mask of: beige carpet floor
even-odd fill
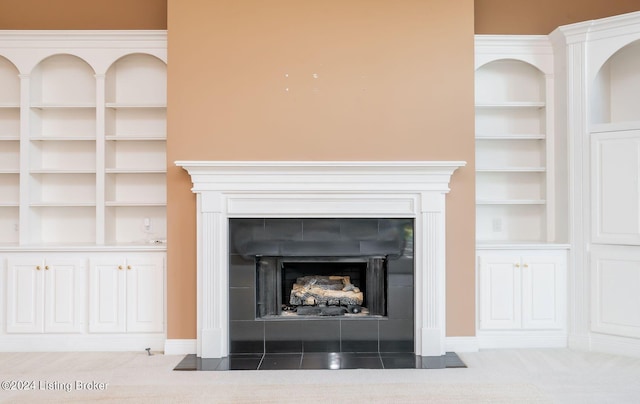
[[[116,403],[373,403],[640,403],[640,359],[601,354],[577,352],[564,349],[543,349],[539,350],[500,350],[458,354],[469,368],[429,370],[311,370],[202,372],[172,370],[183,356],[166,356],[159,353],[149,357],[145,352],[123,353],[0,353],[0,380],[29,382],[34,391],[0,390],[0,402],[15,403],[83,403],[87,402]],[[84,383],[104,383],[104,390],[77,390],[77,381]]]

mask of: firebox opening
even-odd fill
[[[267,257],[258,257],[257,262],[257,318],[297,318],[339,316],[360,318],[372,316],[379,317],[386,316],[386,258],[382,257],[337,258]]]

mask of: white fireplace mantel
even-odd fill
[[[391,161],[369,162],[319,161],[176,161],[176,165],[183,168],[190,174],[197,199],[197,355],[203,358],[220,358],[228,355],[228,219],[236,217],[354,218],[399,217],[414,219],[415,304],[415,354],[425,356],[437,356],[445,354],[445,250],[445,194],[449,192],[449,182],[454,171],[467,163],[460,161]]]

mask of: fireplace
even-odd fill
[[[413,218],[230,218],[228,226],[229,238],[229,350],[231,354],[325,352],[414,352],[414,298]]]
[[[236,350],[234,335],[251,335],[252,329],[262,328],[266,343],[272,335],[301,331],[307,333],[328,328],[342,335],[366,332],[364,340],[379,346],[381,339],[372,342],[370,336],[387,326],[389,331],[412,336],[407,350],[423,356],[439,356],[445,354],[445,196],[449,191],[449,181],[454,171],[466,163],[449,161],[341,162],[275,162],[184,161],[175,163],[190,173],[197,199],[198,264],[197,273],[197,356],[204,358],[221,358]],[[243,273],[232,269],[242,267],[257,276],[257,263],[268,257],[276,265],[288,265],[321,261],[354,259],[353,254],[332,252],[322,257],[300,252],[290,255],[288,248],[298,247],[303,251],[330,244],[336,240],[291,240],[262,246],[278,250],[277,254],[250,254],[249,250],[237,251],[228,234],[234,220],[282,220],[301,221],[314,219],[353,220],[410,220],[413,228],[412,259],[387,254],[383,267],[388,272],[410,270],[412,274],[411,319],[388,318],[395,308],[389,306],[391,285],[386,284],[386,298],[383,313],[356,320],[348,316],[324,316],[313,314],[303,321],[291,321],[276,310],[260,319],[258,305],[246,305],[246,299],[256,295],[257,284],[236,286]],[[349,252],[356,244],[366,252],[371,240],[353,240],[340,247]],[[244,296],[238,299],[231,292],[234,288],[243,289]],[[321,351],[336,350],[335,340],[327,339],[334,347],[318,347]],[[278,341],[275,337],[272,349],[278,350]],[[356,260],[370,260],[365,253]],[[282,275],[276,275],[275,279],[282,284]]]

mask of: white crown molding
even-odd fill
[[[161,30],[0,30],[0,48],[52,48],[56,49],[65,48],[111,48],[115,47],[134,48],[138,47],[153,48],[166,48],[167,40],[167,30]]]

